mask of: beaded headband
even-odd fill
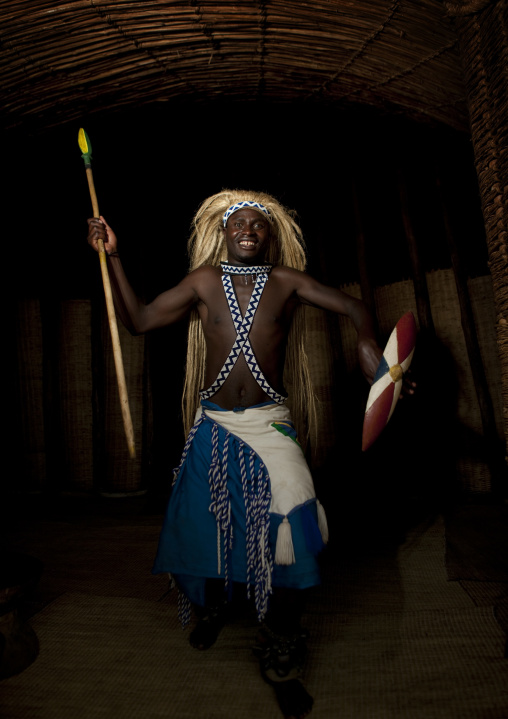
[[[269,210],[259,202],[246,200],[234,204],[227,209],[223,216],[223,226],[226,227],[227,221],[231,214],[242,208],[250,208],[258,210],[264,213],[271,222],[271,214]]]

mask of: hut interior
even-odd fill
[[[119,327],[137,454],[130,459],[125,440],[99,264],[85,240],[92,209],[77,136],[83,126],[92,142],[93,170],[100,209],[119,237],[123,262],[135,291],[148,302],[187,273],[186,243],[193,214],[204,198],[228,186],[266,190],[297,212],[307,246],[309,273],[366,301],[374,316],[381,346],[402,314],[413,311],[419,332],[411,374],[418,384],[414,397],[403,399],[375,446],[361,452],[361,430],[368,389],[357,364],[355,332],[347,319],[308,307],[308,351],[319,408],[318,425],[306,450],[318,493],[327,510],[332,539],[322,559],[323,585],[308,601],[312,651],[306,678],[316,699],[313,716],[400,719],[507,717],[506,635],[508,631],[507,514],[508,325],[507,262],[508,172],[508,41],[506,0],[342,0],[249,2],[90,0],[6,0],[0,8],[0,74],[5,260],[8,311],[4,331],[7,365],[7,448],[16,458],[0,482],[0,715],[37,718],[162,716],[218,718],[280,715],[245,650],[253,629],[247,609],[207,655],[192,653],[177,625],[174,593],[149,570],[172,479],[184,442],[180,405],[185,361],[186,323],[134,338]]]

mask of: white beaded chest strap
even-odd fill
[[[207,399],[214,395],[222,386],[228,377],[242,351],[247,364],[254,378],[263,391],[276,402],[280,404],[285,403],[286,397],[275,391],[269,384],[263,374],[257,362],[249,340],[249,335],[257,308],[271,269],[271,265],[244,267],[239,267],[221,263],[223,272],[222,281],[234,325],[237,332],[237,336],[232,348],[225,362],[216,379],[208,389],[199,391],[201,399]],[[243,318],[237,301],[230,274],[256,275],[256,282],[251,295],[247,309]]]

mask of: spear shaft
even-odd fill
[[[107,259],[103,241],[99,238],[98,245],[100,265],[104,290],[115,365],[120,402],[125,433],[130,457],[136,458],[134,435],[125,376],[121,347],[110,279],[107,264]],[[91,144],[85,131],[81,127],[79,131],[78,140],[84,161],[94,218],[100,218],[98,202],[93,177],[91,162]]]

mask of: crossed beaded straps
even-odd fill
[[[272,266],[268,264],[256,266],[238,266],[221,263],[223,273],[222,278],[223,285],[233,322],[238,335],[229,354],[214,383],[207,389],[199,391],[201,399],[207,399],[214,395],[222,386],[228,377],[242,351],[253,377],[261,388],[271,399],[280,404],[285,403],[286,397],[275,391],[268,383],[257,362],[249,340],[249,335],[257,308]],[[245,315],[242,317],[231,278],[231,274],[240,275],[256,275],[256,280]]]

